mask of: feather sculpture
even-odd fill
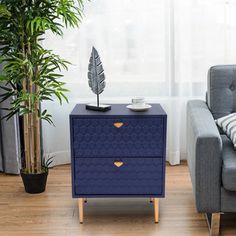
[[[110,110],[110,105],[101,105],[99,100],[99,96],[104,90],[106,84],[105,81],[105,76],[103,67],[98,53],[96,49],[93,46],[92,50],[91,55],[89,62],[88,71],[88,82],[91,89],[97,96],[97,102],[96,106],[92,105],[93,104],[86,105],[86,107],[87,109],[104,111],[106,110]]]

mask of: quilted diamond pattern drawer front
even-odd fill
[[[115,166],[113,162],[117,159],[111,158],[78,158],[74,160],[74,170],[75,174],[74,185],[74,190],[76,195],[141,195],[149,194],[152,195],[161,195],[162,193],[163,172],[162,159],[160,158],[121,158],[123,165],[119,167]]]
[[[74,118],[72,122],[73,130],[73,147],[74,157],[117,157],[121,156],[132,157],[159,157],[163,156],[164,130],[164,125],[163,118],[159,117],[135,118],[121,118]],[[114,123],[119,122],[123,124],[120,128],[115,127]]]

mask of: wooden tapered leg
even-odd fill
[[[155,223],[158,223],[159,221],[159,199],[158,198],[154,198],[153,200],[154,206],[154,215]]]
[[[79,212],[79,220],[82,225],[83,222],[84,208],[84,199],[83,198],[79,198],[78,200]]]
[[[208,227],[210,232],[210,236],[217,236],[219,235],[220,227],[220,213],[216,213],[208,214],[206,212],[205,216],[206,214],[207,224],[208,222]]]

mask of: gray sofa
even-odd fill
[[[216,125],[214,119],[216,119],[236,111],[236,65],[223,65],[221,66],[215,66],[209,69],[206,102],[201,100],[193,100],[188,102],[187,107],[187,157],[193,188],[196,205],[198,212],[205,213],[209,224],[211,236],[219,234],[220,220],[220,214],[224,212],[236,212],[236,152],[231,141]]]

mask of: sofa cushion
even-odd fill
[[[232,143],[230,139],[225,135],[221,135],[223,144],[223,150],[222,157],[223,161],[222,170],[222,181],[223,187],[227,190],[232,191],[236,191],[236,152]]]
[[[216,120],[217,125],[223,130],[224,134],[225,134],[229,137],[233,144],[236,149],[236,113],[233,113],[226,116],[224,116]]]

